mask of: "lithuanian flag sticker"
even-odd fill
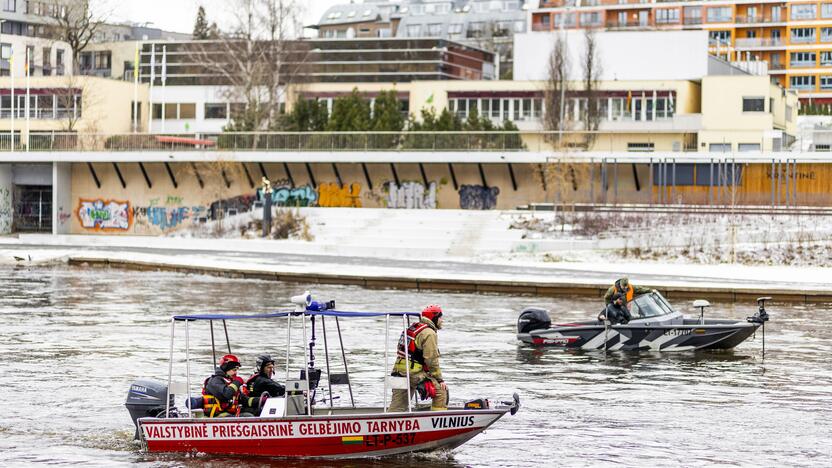
[[[364,440],[364,436],[342,436],[342,444],[362,444]]]

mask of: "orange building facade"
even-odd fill
[[[688,29],[709,31],[711,53],[733,61],[767,61],[770,77],[783,87],[797,91],[802,102],[820,105],[832,105],[832,1],[784,1],[746,0],[677,1],[655,0],[541,0],[540,8],[531,12],[531,31],[594,28],[616,30],[633,30],[658,29],[677,30]]]

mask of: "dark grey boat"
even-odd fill
[[[731,349],[747,339],[769,318],[764,306],[768,297],[758,299],[759,310],[755,315],[744,320],[704,319],[704,309],[709,306],[707,301],[695,301],[694,306],[700,308],[700,317],[693,319],[684,317],[682,313],[675,310],[661,294],[655,291],[635,298],[628,304],[632,318],[628,323],[612,324],[608,321],[597,319],[592,321],[560,324],[552,324],[547,311],[539,308],[525,308],[517,321],[517,339],[533,345],[591,350],[626,351],[646,350],[661,351],[684,351],[706,349]]]

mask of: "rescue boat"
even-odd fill
[[[383,406],[361,406],[355,401],[340,326],[340,320],[385,317],[385,343],[389,343],[391,320],[400,320],[405,331],[411,319],[418,319],[419,312],[349,312],[336,310],[334,301],[318,302],[308,293],[291,298],[296,308],[292,311],[253,315],[184,315],[172,317],[168,383],[140,379],[131,385],[126,404],[136,427],[136,435],[146,452],[168,452],[301,458],[341,458],[374,457],[456,448],[485,430],[507,413],[515,414],[521,405],[516,392],[509,401],[501,401],[478,398],[442,411],[433,411],[413,398],[408,403],[408,411],[388,412],[388,392],[395,388],[410,390],[409,378],[385,376]],[[197,323],[208,322],[211,331],[212,353],[215,362],[214,322],[222,323],[229,355],[231,351],[226,322],[233,320],[268,320],[285,319],[287,336],[286,395],[267,399],[258,417],[209,418],[204,415],[190,379],[190,328]],[[174,333],[177,323],[185,328],[185,383],[173,380]],[[303,366],[294,378],[289,364],[293,328],[302,328]],[[332,369],[327,336],[327,319],[334,323],[340,349],[340,369]],[[318,326],[323,334],[325,361],[324,369],[316,368],[314,352]],[[349,393],[349,404],[334,405],[333,386],[345,386]],[[385,369],[389,372],[389,350],[385,348]],[[175,405],[180,397],[185,397],[182,408]],[[405,359],[411,359],[405,350]]]
[[[693,306],[701,311],[699,318],[687,318],[673,307],[659,292],[655,291],[635,298],[627,305],[632,316],[630,322],[614,324],[600,318],[592,321],[557,324],[552,324],[547,309],[529,308],[523,310],[517,320],[517,338],[524,343],[540,346],[593,350],[616,351],[683,351],[713,349],[732,349],[753,335],[759,327],[763,327],[763,351],[765,340],[765,322],[769,320],[764,304],[770,297],[757,298],[758,310],[756,314],[743,320],[705,319],[705,309],[711,305],[705,300],[694,301]]]

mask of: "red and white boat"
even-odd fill
[[[126,405],[137,428],[137,437],[148,452],[169,452],[286,457],[334,458],[375,457],[458,447],[484,430],[508,412],[514,415],[519,408],[519,398],[515,392],[511,401],[500,402],[478,399],[444,411],[432,411],[411,401],[406,412],[387,412],[387,394],[391,388],[409,389],[409,378],[385,377],[384,382],[384,404],[380,407],[359,407],[354,400],[340,326],[340,319],[385,316],[385,336],[389,338],[391,316],[400,320],[405,329],[411,317],[418,317],[419,313],[401,312],[347,312],[334,310],[334,301],[324,303],[313,301],[309,292],[292,298],[296,311],[254,315],[193,315],[172,317],[168,384],[142,379],[131,384]],[[229,354],[231,350],[226,324],[228,320],[266,320],[285,317],[287,334],[286,396],[267,399],[259,417],[208,418],[203,415],[199,398],[191,398],[189,327],[195,322],[208,321],[211,328],[212,352],[215,356],[213,323],[222,322]],[[182,384],[173,381],[173,340],[176,323],[183,323],[185,328],[186,382]],[[307,370],[300,369],[299,379],[291,379],[289,362],[293,321],[302,323],[304,363],[310,363]],[[335,320],[343,372],[332,369],[326,331],[326,318]],[[326,362],[325,369],[315,369],[313,352],[316,339],[317,321],[322,329]],[[347,386],[349,391],[350,405],[334,406],[332,386]],[[177,396],[188,396],[182,410],[174,405]],[[385,348],[385,369],[389,369],[389,352]],[[307,341],[307,322],[311,329],[311,340]]]

